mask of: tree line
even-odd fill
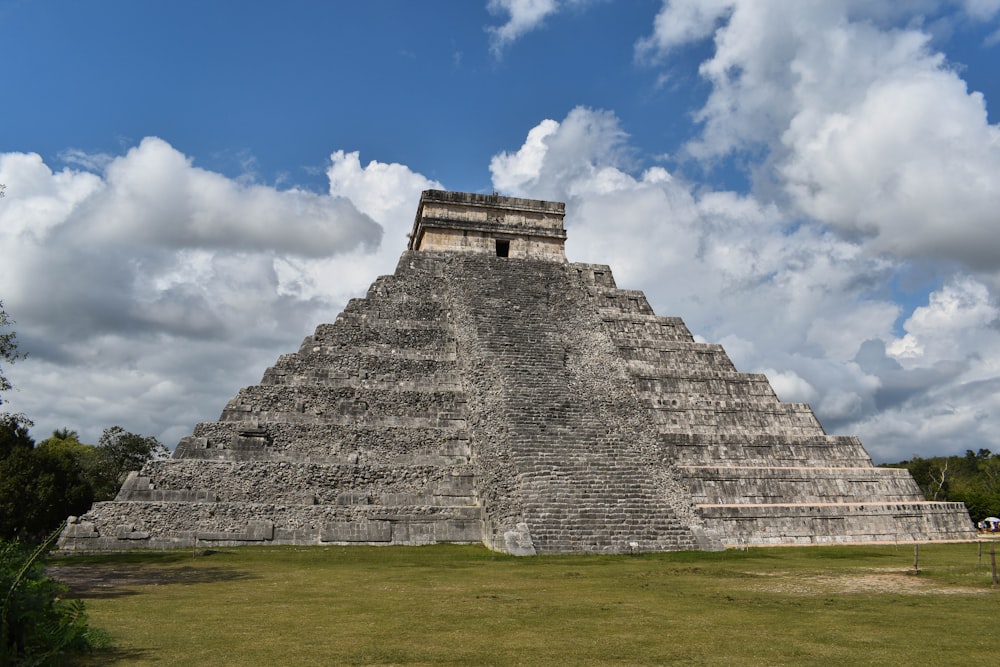
[[[977,451],[967,450],[964,455],[926,457],[915,457],[909,460],[884,465],[883,467],[905,468],[909,471],[928,500],[963,502],[969,510],[971,518],[977,524],[987,517],[1000,517],[1000,454],[994,454],[988,448]]]

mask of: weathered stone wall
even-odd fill
[[[202,545],[232,546],[247,544],[296,544],[305,545],[361,543],[414,545],[441,542],[479,542],[482,538],[479,507],[412,506],[389,508],[370,505],[294,505],[211,502],[119,502],[98,503],[83,517],[72,519],[60,539],[60,549],[74,551],[118,550],[132,548],[172,548]]]
[[[560,203],[487,195],[433,191],[426,191],[422,194],[411,236],[410,249],[416,251],[484,254],[524,259],[526,258],[565,262],[563,219],[566,207]]]
[[[462,252],[491,255],[497,255],[497,240],[506,241],[508,257],[517,258],[543,259],[553,261],[565,261],[563,239],[550,239],[516,234],[508,230],[503,232],[491,231],[473,231],[454,229],[440,229],[431,227],[425,230],[421,238],[419,250],[430,251]]]
[[[973,539],[975,534],[964,505],[960,503],[938,503],[921,501],[905,503],[862,502],[833,504],[737,505],[707,505],[699,509],[706,519],[718,525],[726,546],[756,546],[868,543],[900,543]]]
[[[426,219],[455,222],[466,228],[474,228],[479,225],[524,230],[532,230],[540,234],[550,234],[564,236],[563,224],[565,205],[561,203],[503,196],[428,190],[423,193],[419,204],[416,223]]]
[[[433,464],[468,462],[471,453],[468,432],[460,428],[373,425],[359,422],[344,424],[318,423],[313,424],[278,422],[266,424],[267,439],[241,437],[246,425],[236,422],[215,422],[198,424],[193,435],[202,442],[181,443],[187,448],[174,458],[194,458],[216,460],[285,460],[332,463]]]
[[[872,461],[856,436],[832,436],[821,434],[790,438],[785,435],[737,433],[694,434],[667,432],[660,432],[658,439],[665,459],[674,461],[680,466],[734,463],[755,467],[778,466],[791,467],[825,465],[831,467],[872,467]]]
[[[785,503],[792,499],[802,503],[835,503],[856,502],[860,498],[868,498],[890,503],[919,501],[923,498],[908,471],[902,470],[903,474],[883,474],[879,468],[783,467],[689,466],[680,469],[683,479],[696,504],[762,504]]]
[[[183,489],[203,491],[219,502],[274,503],[312,505],[321,504],[432,505],[475,505],[475,487],[472,470],[468,465],[405,465],[300,463],[287,461],[255,461],[233,462],[195,460],[151,461],[137,476],[147,485],[144,489],[128,492],[124,489],[119,495],[118,500],[138,500],[146,491],[158,489]]]

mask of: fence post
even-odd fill
[[[995,547],[995,543],[991,543],[990,556],[991,554],[991,560],[992,582],[993,588],[996,588],[998,584],[998,579],[996,562]]]

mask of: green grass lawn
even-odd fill
[[[991,665],[1000,662],[1000,642],[994,639],[1000,618],[1000,591],[991,587],[989,545],[984,546],[981,562],[976,544],[920,546],[920,573],[913,573],[913,547],[827,547],[615,556],[549,556],[513,559],[476,546],[260,548],[225,549],[195,558],[191,551],[54,559],[53,573],[76,583],[88,606],[92,625],[109,633],[116,648],[95,657],[95,663],[130,665],[577,665],[581,664],[770,665]]]

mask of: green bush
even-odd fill
[[[83,601],[62,599],[67,589],[64,585],[45,575],[41,558],[48,550],[57,533],[35,550],[17,542],[0,541],[0,593],[3,597],[0,608],[0,667],[20,665],[64,665],[72,656],[82,654],[103,643],[102,638],[88,627]]]

